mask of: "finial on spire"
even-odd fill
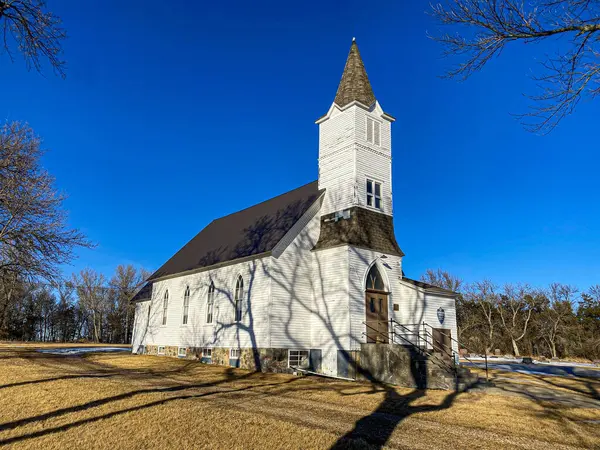
[[[375,97],[366,72],[354,37],[348,56],[344,70],[334,101],[340,108],[345,106],[353,101],[358,101],[369,108],[375,101]]]

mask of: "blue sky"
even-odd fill
[[[70,38],[64,43],[67,79],[25,71],[24,63],[0,57],[3,88],[0,113],[3,119],[27,121],[44,140],[46,168],[57,178],[57,187],[69,195],[70,224],[83,230],[99,247],[82,251],[68,272],[90,266],[109,274],[118,263],[131,263],[155,270],[210,221],[312,181],[317,177],[318,131],[314,121],[326,112],[333,100],[352,39],[355,35],[376,95],[385,110],[397,118],[393,128],[393,183],[396,236],[406,255],[403,265],[407,276],[418,277],[429,267],[442,267],[469,281],[487,277],[497,282],[526,281],[539,286],[556,280],[585,287],[600,282],[600,213],[597,174],[600,161],[597,134],[600,103],[585,102],[550,135],[539,136],[526,132],[509,113],[525,112],[528,101],[521,95],[535,88],[529,76],[550,46],[521,45],[510,49],[465,83],[439,78],[451,62],[441,58],[441,48],[427,37],[440,29],[426,13],[427,2],[384,2],[368,10],[363,2],[214,2],[102,1],[48,0],[48,8],[61,16]]]

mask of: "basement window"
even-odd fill
[[[381,124],[377,121],[376,121],[369,117],[367,117],[367,141],[378,146],[382,145],[381,144],[380,137],[381,131],[380,133],[380,128]]]
[[[165,346],[158,346],[158,347],[157,351],[158,355],[164,355],[165,353]]]
[[[212,358],[212,348],[203,348],[202,351],[202,357],[205,358]]]
[[[366,182],[367,200],[367,206],[374,207],[381,210],[382,209],[381,196],[381,183],[369,179],[368,178]]]
[[[178,350],[178,357],[186,357],[187,353],[187,348],[185,347],[179,347]]]
[[[288,359],[288,367],[293,368],[305,368],[305,369],[309,367],[309,350],[289,350]]]
[[[237,349],[233,348],[231,349],[230,350],[230,359],[239,359],[240,355],[240,350],[238,347]]]

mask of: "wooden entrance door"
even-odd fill
[[[451,330],[449,329],[433,328],[432,331],[433,343],[433,347],[434,351],[439,352],[445,360],[451,360],[452,358]]]
[[[370,343],[380,342],[384,343],[388,343],[388,294],[368,291],[367,290],[365,300],[366,298],[366,322],[367,342]]]

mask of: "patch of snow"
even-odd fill
[[[131,349],[127,347],[65,347],[62,348],[36,349],[36,351],[41,353],[61,355],[76,356],[87,353],[106,352],[119,352],[126,351],[130,353]]]

